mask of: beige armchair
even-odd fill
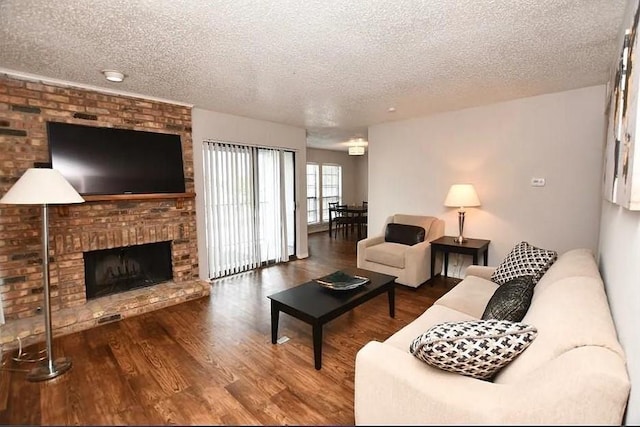
[[[444,235],[444,221],[436,217],[400,214],[396,214],[386,219],[383,234],[358,241],[357,251],[357,267],[386,274],[397,276],[396,282],[411,287],[417,287],[429,279],[431,275],[430,263],[431,249],[430,242]],[[402,224],[420,227],[424,229],[424,241],[411,245],[385,240],[385,235],[389,237],[387,224]],[[440,253],[436,258],[435,268],[437,273],[441,270],[442,260]]]

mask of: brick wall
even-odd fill
[[[45,122],[51,121],[179,134],[182,142],[186,191],[193,192],[193,158],[191,138],[191,111],[188,107],[117,95],[105,94],[89,90],[26,81],[0,75],[0,195],[4,195],[24,172],[38,162],[49,162]],[[175,282],[197,280],[197,251],[194,198],[187,198],[182,205],[173,200],[158,200],[92,201],[62,209],[50,208],[50,241],[52,305],[53,310],[85,305],[84,270],[82,253],[86,251],[168,240],[172,240],[172,261]],[[29,206],[0,205],[0,287],[5,315],[8,320],[26,318],[37,315],[36,309],[42,306],[41,227],[41,208]]]

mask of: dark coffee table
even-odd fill
[[[279,315],[281,311],[312,325],[315,368],[321,370],[322,346],[322,329],[323,325],[369,300],[386,292],[388,294],[389,314],[393,318],[395,314],[395,276],[354,268],[340,269],[350,275],[356,275],[369,278],[370,282],[352,290],[332,290],[325,288],[313,281],[308,282],[300,285],[268,296],[271,300],[271,319],[272,343],[276,345],[278,332]]]

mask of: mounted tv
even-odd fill
[[[47,122],[47,129],[51,166],[62,174],[81,195],[147,194],[152,193],[184,193],[185,189],[181,140],[179,135],[90,126],[53,122]]]

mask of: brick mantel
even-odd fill
[[[49,162],[46,128],[46,121],[52,121],[176,134],[181,136],[186,191],[193,194],[193,158],[191,138],[191,111],[189,107],[86,90],[17,79],[0,75],[0,194],[4,194],[27,169],[40,162]],[[183,284],[188,285],[197,281],[198,272],[195,212],[195,201],[192,196],[179,199],[95,200],[50,211],[50,228],[52,304],[54,320],[58,311],[85,306],[83,251],[170,240],[172,244],[173,283],[169,284],[173,292]],[[37,308],[42,307],[41,222],[40,207],[0,205],[0,290],[7,324],[40,315]],[[145,290],[137,290],[137,295],[154,293],[154,286]],[[207,290],[199,284],[197,295],[209,294]],[[141,307],[135,307],[137,313],[143,311]]]

